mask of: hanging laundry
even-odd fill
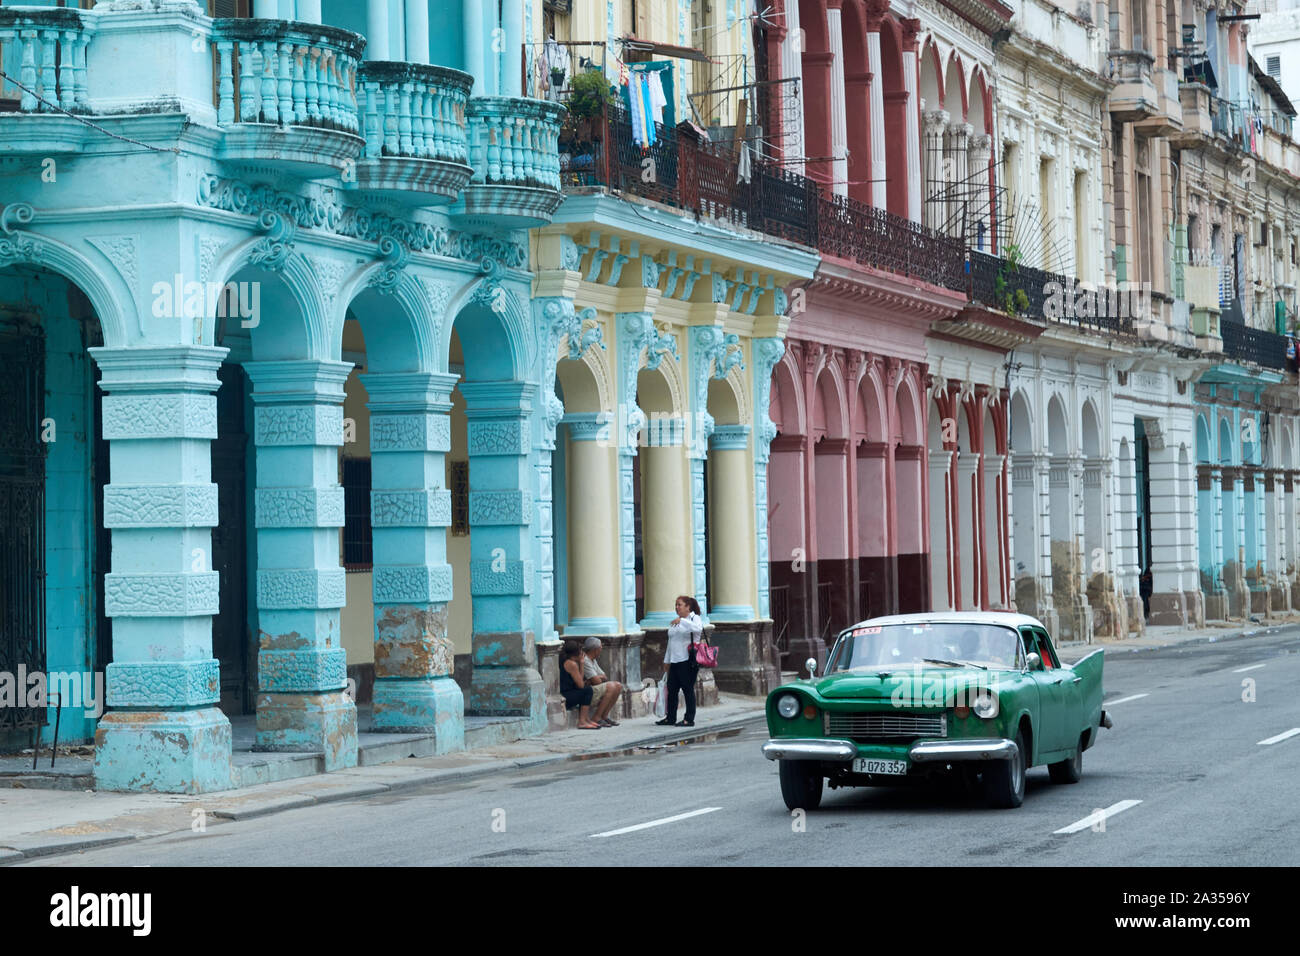
[[[656,141],[656,134],[655,121],[650,101],[651,97],[648,77],[643,72],[640,77],[640,88],[642,107],[645,111],[644,117],[647,145],[653,145]]]
[[[649,101],[652,115],[655,123],[662,124],[664,120],[664,108],[667,104],[667,100],[660,75],[660,71],[647,71],[649,83]]]
[[[741,145],[738,165],[737,170],[737,182],[751,183],[752,169],[750,152],[750,148],[748,142],[742,142]]]
[[[642,91],[639,79],[634,72],[627,86],[627,91],[629,102],[629,110],[633,141],[637,144],[643,146],[647,145],[647,138],[645,124],[645,114],[642,102]]]

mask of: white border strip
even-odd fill
[[[1233,670],[1233,673],[1241,673],[1265,667],[1266,663],[1260,663]]]
[[[723,809],[719,807],[708,807],[694,811],[619,829],[593,834],[590,838],[607,838],[676,822],[714,812]]]

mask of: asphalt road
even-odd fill
[[[1106,661],[1105,696],[1115,724],[1085,756],[1082,782],[1053,786],[1044,767],[1029,771],[1025,803],[1017,810],[989,810],[975,797],[937,787],[827,791],[821,808],[800,821],[787,812],[780,797],[776,765],[763,759],[758,748],[767,735],[760,722],[732,738],[643,752],[302,809],[246,821],[211,823],[205,833],[179,834],[38,862],[42,865],[306,865],[775,865],[797,863],[872,865],[1295,865],[1300,862],[1300,801],[1296,801],[1300,764],[1300,628],[1279,635],[1114,656]],[[1110,809],[1101,824],[1086,818]]]

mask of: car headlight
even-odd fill
[[[981,690],[974,697],[971,703],[971,708],[975,715],[983,719],[989,719],[997,716],[999,709],[999,702],[996,694],[987,690]]]
[[[793,719],[798,713],[800,709],[800,703],[797,697],[791,694],[786,694],[779,698],[777,702],[777,710],[780,716],[787,719]]]

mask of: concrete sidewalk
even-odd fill
[[[199,828],[327,802],[359,798],[399,790],[514,770],[676,745],[735,731],[763,717],[764,700],[720,693],[720,704],[699,710],[695,728],[655,727],[653,717],[631,719],[599,731],[564,730],[488,748],[435,757],[418,757],[201,795],[96,792],[92,790],[0,789],[0,865]]]
[[[1107,655],[1154,650],[1176,646],[1191,645],[1249,638],[1267,633],[1274,633],[1283,628],[1300,626],[1300,614],[1293,613],[1255,622],[1209,622],[1202,628],[1182,628],[1170,626],[1148,627],[1142,636],[1116,640],[1100,638],[1089,644],[1078,643],[1059,645],[1057,649],[1064,663],[1073,663],[1098,649],[1105,649]]]

